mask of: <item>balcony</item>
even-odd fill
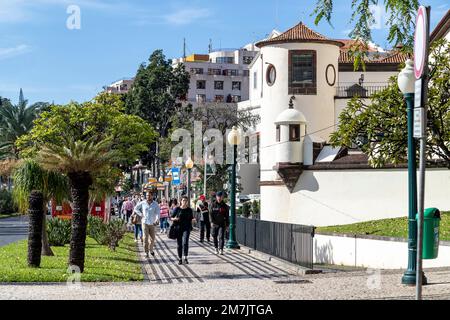
[[[335,98],[345,98],[349,99],[357,96],[363,98],[371,98],[372,95],[385,89],[388,87],[388,83],[382,82],[377,83],[365,83],[361,84],[353,83],[340,83],[336,88],[336,93]]]

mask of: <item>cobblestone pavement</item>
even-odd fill
[[[25,284],[9,285],[0,285],[0,299],[111,299],[115,300],[144,299],[155,300],[173,298],[183,300],[204,299],[208,300],[227,299],[236,300],[300,299],[414,299],[416,288],[401,285],[400,282],[403,271],[399,270],[366,270],[348,271],[328,270],[322,273],[302,275],[294,271],[291,264],[285,264],[274,261],[269,261],[253,254],[249,254],[247,250],[233,251],[225,250],[225,256],[215,255],[213,245],[199,242],[198,231],[191,234],[189,265],[177,265],[176,241],[167,239],[166,235],[159,234],[154,258],[145,259],[140,242],[138,245],[144,273],[146,277],[145,281],[137,283],[83,283],[79,286],[71,286],[64,284],[29,285]],[[425,271],[430,285],[423,287],[424,299],[450,299],[450,267]]]

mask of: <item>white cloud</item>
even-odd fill
[[[168,15],[164,16],[165,22],[176,25],[185,25],[190,24],[197,20],[207,18],[213,14],[210,10],[205,8],[201,9],[179,9],[172,13]]]
[[[31,49],[30,47],[24,44],[22,44],[15,47],[5,48],[0,48],[0,60],[2,60],[24,54],[30,51]]]

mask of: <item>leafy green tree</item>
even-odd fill
[[[350,147],[355,144],[359,146],[364,153],[368,154],[370,163],[375,167],[379,167],[389,163],[395,164],[407,162],[407,114],[406,103],[397,85],[397,78],[393,77],[390,81],[390,85],[384,90],[373,95],[369,104],[363,99],[356,97],[350,101],[339,117],[339,125],[337,131],[332,134],[330,141],[334,146],[343,146]],[[433,44],[431,51],[430,68],[431,72],[428,90],[428,104],[427,149],[429,162],[433,159],[443,161],[450,167],[450,55],[450,41],[440,40]]]
[[[125,114],[123,103],[119,96],[102,93],[92,101],[82,104],[78,104],[73,102],[66,106],[53,106],[50,111],[43,112],[35,122],[33,129],[17,143],[24,153],[35,157],[37,161],[44,169],[54,172],[60,172],[68,177],[73,207],[72,226],[72,234],[69,258],[69,265],[77,265],[82,273],[84,269],[86,229],[89,206],[90,190],[95,183],[95,179],[100,177],[112,167],[121,164],[133,162],[139,154],[147,149],[147,145],[155,139],[155,133],[152,127],[139,117]]]
[[[413,44],[413,36],[415,24],[415,18],[419,4],[419,0],[352,0],[351,9],[353,13],[349,22],[354,24],[353,29],[349,35],[352,39],[358,39],[366,44],[372,41],[372,32],[371,27],[375,22],[382,23],[384,21],[375,21],[376,18],[371,10],[371,6],[383,5],[389,17],[387,23],[389,30],[388,40],[392,45],[403,44],[403,49],[407,52],[412,52]],[[323,18],[331,25],[331,21],[333,13],[335,1],[331,0],[317,0],[315,8],[312,15],[315,15],[315,23],[317,26]],[[355,68],[364,63],[368,53],[361,46],[357,46],[350,51],[355,59]]]
[[[157,177],[163,159],[160,158],[160,145],[164,144],[164,140],[168,137],[173,115],[177,114],[183,107],[181,101],[185,100],[189,87],[190,78],[189,73],[185,71],[184,65],[180,64],[173,68],[171,60],[167,60],[162,50],[157,50],[152,53],[147,64],[141,64],[138,70],[134,81],[133,86],[126,96],[126,108],[128,113],[137,115],[141,117],[152,125],[158,133],[159,137],[157,141],[151,145],[150,150],[143,158],[144,162],[152,164],[153,174]]]

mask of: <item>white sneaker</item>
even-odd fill
[[[214,253],[219,254],[219,249],[216,248],[216,252]]]
[[[220,255],[223,255],[224,253],[222,248],[220,251]]]

